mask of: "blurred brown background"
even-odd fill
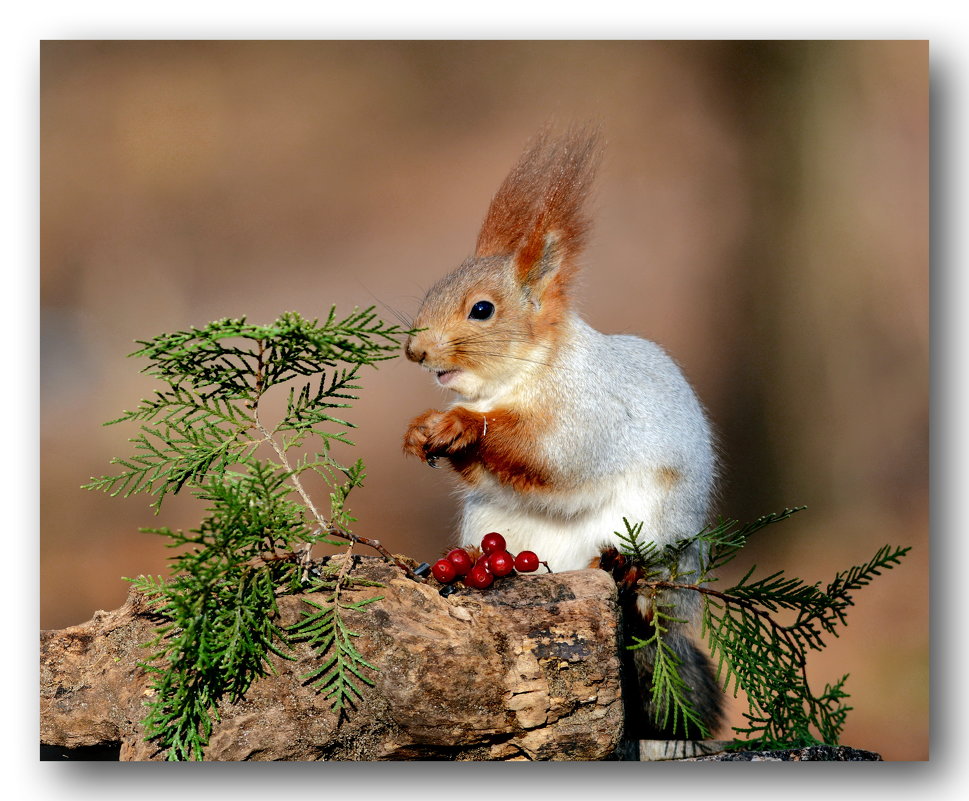
[[[200,510],[191,498],[170,499],[156,519],[143,496],[124,500],[80,490],[89,477],[110,472],[109,458],[127,453],[132,429],[100,426],[152,392],[138,362],[125,359],[135,340],[233,315],[267,323],[290,308],[310,317],[376,303],[389,320],[391,307],[412,315],[426,288],[470,253],[487,202],[526,141],[545,121],[600,121],[607,144],[580,306],[588,320],[603,331],[636,333],[663,343],[691,376],[719,431],[725,461],[721,514],[744,520],[801,503],[809,510],[763,533],[748,557],[760,567],[825,582],[888,543],[915,546],[909,558],[858,595],[846,631],[809,665],[817,690],[848,672],[853,707],[843,741],[899,761],[928,758],[928,363],[928,46],[926,42],[443,42],[43,42],[41,49],[41,625],[48,629],[76,623],[124,601],[126,575],[166,572],[163,541],[137,530],[142,525],[196,526]],[[447,475],[401,457],[399,441],[408,419],[445,398],[416,366],[399,359],[369,373],[352,417],[370,480],[352,499],[360,534],[378,537],[393,550],[428,560],[447,544],[457,505]]]

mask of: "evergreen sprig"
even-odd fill
[[[670,630],[675,624],[685,622],[670,613],[673,604],[655,598],[652,605],[651,636],[646,639],[633,637],[632,649],[647,647],[653,649],[652,685],[649,689],[656,714],[655,722],[661,726],[664,731],[677,732],[699,731],[709,736],[703,720],[687,700],[690,688],[680,674],[681,659],[667,641]]]
[[[651,605],[653,633],[649,639],[636,639],[630,647],[654,646],[656,654],[652,692],[659,723],[686,730],[687,721],[703,726],[689,702],[685,686],[677,671],[679,659],[662,641],[672,622],[670,593],[696,592],[703,598],[702,630],[717,666],[717,676],[726,691],[742,689],[748,698],[747,724],[735,728],[737,746],[764,750],[799,747],[819,743],[837,745],[849,707],[845,703],[845,676],[816,695],[809,685],[806,669],[808,651],[823,649],[826,635],[838,636],[838,628],[846,624],[846,611],[853,603],[853,594],[887,569],[895,568],[911,548],[882,546],[868,562],[837,574],[827,585],[811,584],[780,571],[755,579],[753,566],[731,587],[718,591],[708,585],[717,579],[712,574],[733,560],[754,533],[803,509],[799,507],[768,515],[746,524],[728,519],[676,544],[660,547],[642,538],[642,524],[625,523],[626,532],[617,532],[623,553],[644,572],[638,588]],[[700,552],[699,565],[684,564],[683,554]],[[794,617],[785,623],[780,616]]]
[[[308,642],[321,659],[329,652],[329,658],[302,678],[322,692],[331,701],[334,710],[343,711],[345,707],[354,705],[354,698],[363,698],[361,690],[352,677],[370,686],[374,682],[363,672],[362,668],[375,669],[353,645],[352,639],[358,636],[347,627],[339,610],[358,611],[365,606],[383,597],[377,596],[350,603],[341,602],[335,591],[324,605],[307,599],[307,604],[317,610],[311,613],[305,612],[302,620],[290,627],[288,631],[295,640]]]
[[[149,359],[143,371],[167,385],[110,423],[137,423],[133,456],[111,460],[122,468],[118,474],[93,478],[85,487],[118,495],[147,494],[156,497],[151,506],[157,514],[165,497],[187,488],[208,506],[200,527],[187,532],[165,528],[144,529],[165,537],[176,550],[170,578],[142,577],[132,580],[162,619],[144,667],[153,675],[144,728],[169,759],[201,759],[222,700],[237,701],[258,677],[272,671],[271,654],[289,659],[292,642],[306,639],[324,661],[311,682],[340,710],[371,681],[363,671],[375,669],[351,644],[355,634],[346,627],[344,612],[361,609],[379,596],[347,603],[340,595],[347,587],[372,584],[352,577],[347,569],[311,569],[310,554],[315,543],[371,545],[390,558],[379,543],[351,534],[347,496],[366,478],[362,460],[344,466],[333,454],[334,443],[353,445],[346,432],[355,426],[341,413],[355,400],[361,369],[393,357],[406,331],[379,320],[371,308],[338,319],[333,309],[322,323],[288,312],[270,325],[254,325],[239,317],[144,340],[132,355]],[[329,600],[290,631],[278,624],[277,596],[291,592],[327,592]],[[330,489],[330,508],[326,516],[317,509],[303,484],[304,473],[322,479]],[[273,426],[263,420],[264,398],[275,387],[288,392],[284,414]],[[317,450],[298,456],[290,452],[312,440]],[[353,563],[348,549],[343,564]]]

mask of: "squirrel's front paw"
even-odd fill
[[[427,445],[431,433],[445,413],[435,410],[428,410],[411,422],[404,436],[403,445],[404,452],[414,455],[426,462],[428,458]]]
[[[437,457],[450,455],[473,443],[480,436],[479,428],[464,409],[453,409],[446,412],[429,410],[412,421],[405,434],[403,446],[404,450],[433,465],[433,460]]]

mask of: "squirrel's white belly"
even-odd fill
[[[624,517],[631,524],[643,522],[642,538],[662,543],[671,542],[700,530],[703,524],[702,515],[684,517],[682,504],[677,502],[681,488],[664,483],[653,470],[645,469],[640,473],[609,478],[566,493],[517,493],[490,480],[482,482],[466,494],[460,536],[462,546],[477,546],[484,534],[495,530],[505,537],[509,551],[532,550],[556,572],[587,568],[605,547],[618,545],[615,532],[625,532]]]

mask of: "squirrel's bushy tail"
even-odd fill
[[[637,585],[643,571],[612,547],[604,550],[598,560],[598,566],[611,573],[617,584],[624,631],[622,636],[624,685],[623,692],[626,699],[626,734],[632,739],[704,739],[715,736],[724,721],[725,696],[720,687],[710,658],[697,644],[692,635],[692,627],[689,621],[698,619],[699,609],[693,602],[697,599],[681,590],[671,597],[675,607],[672,615],[683,621],[673,625],[662,637],[664,646],[671,650],[678,663],[676,669],[685,686],[683,698],[702,723],[706,732],[693,722],[653,701],[652,690],[658,645],[652,643],[633,649],[627,647],[638,641],[650,641],[655,633],[653,625],[640,608]]]
[[[706,727],[705,733],[690,720],[675,719],[671,712],[667,719],[666,710],[656,707],[649,692],[652,685],[656,646],[649,645],[630,651],[631,674],[637,677],[636,688],[629,688],[633,696],[627,706],[627,730],[629,735],[636,739],[703,739],[714,736],[723,723],[725,697],[717,682],[709,657],[685,634],[670,632],[664,638],[665,643],[679,658],[678,673],[687,686],[686,700]],[[667,726],[661,725],[666,718]]]

